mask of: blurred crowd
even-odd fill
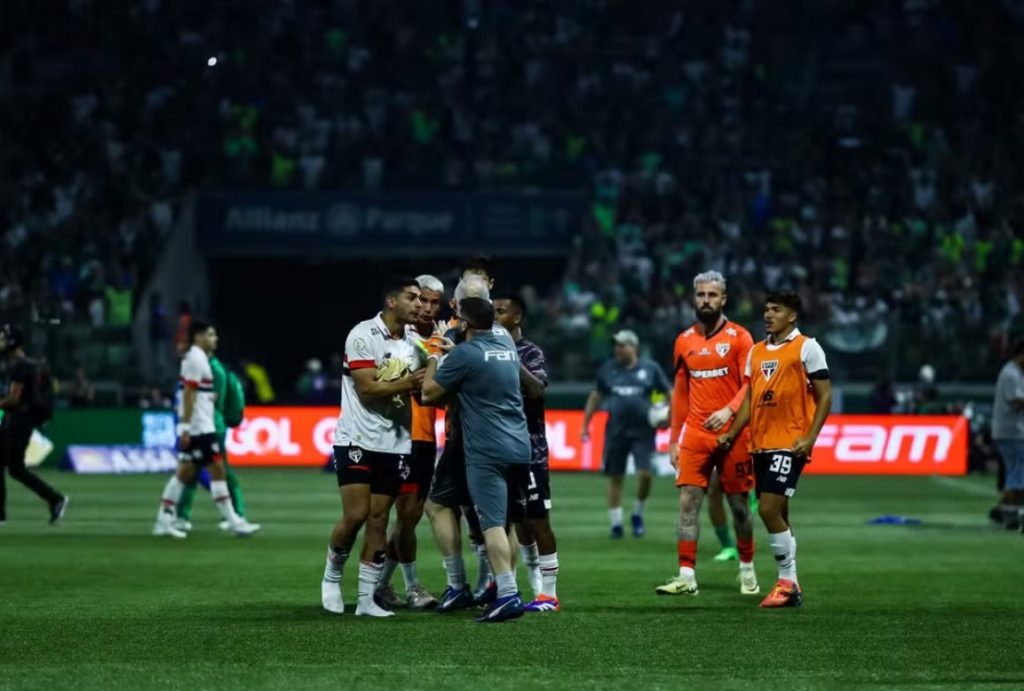
[[[1020,3],[919,0],[815,3],[753,0],[623,3],[610,0],[572,0],[561,3],[466,0],[408,4],[399,0],[284,0],[257,8],[246,2],[66,0],[43,12],[26,0],[5,2],[0,38],[0,312],[69,316],[97,326],[129,323],[138,293],[176,218],[176,198],[194,187],[377,190],[588,189],[593,206],[570,254],[564,281],[528,297],[565,376],[586,376],[606,353],[610,332],[624,325],[638,330],[657,356],[667,355],[674,333],[694,318],[688,303],[692,275],[711,267],[730,277],[730,316],[757,329],[761,288],[787,286],[801,290],[815,331],[856,371],[860,359],[899,377],[933,361],[944,378],[977,376],[993,363],[1020,318],[1024,289],[1024,207],[1018,167],[1024,136],[1024,108],[1018,77],[1024,62]]]

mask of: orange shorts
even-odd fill
[[[728,452],[722,452],[717,445],[717,438],[709,434],[693,433],[684,433],[679,450],[676,486],[688,485],[707,489],[713,469],[717,468],[722,489],[726,494],[740,494],[754,490],[754,476],[752,458],[749,448],[750,436],[745,431],[736,441]]]

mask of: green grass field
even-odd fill
[[[318,601],[325,540],[339,509],[334,476],[314,471],[248,471],[242,472],[252,519],[265,524],[261,535],[243,541],[219,533],[213,508],[204,492],[197,500],[194,535],[181,542],[149,536],[164,479],[154,476],[85,477],[49,472],[46,476],[74,497],[64,524],[47,528],[43,505],[19,486],[9,487],[9,522],[0,531],[0,688],[258,689],[277,688],[523,689],[528,688],[828,688],[882,685],[894,688],[991,688],[1024,685],[1024,600],[1021,596],[1024,537],[988,528],[983,514],[991,503],[991,481],[982,479],[804,477],[794,508],[801,580],[807,599],[803,610],[759,611],[756,600],[739,596],[732,565],[714,564],[714,533],[704,530],[698,568],[701,592],[696,598],[658,598],[652,588],[675,571],[675,491],[668,480],[659,481],[648,512],[648,538],[608,541],[601,477],[556,475],[554,521],[560,541],[562,613],[530,616],[512,624],[479,626],[469,614],[404,613],[386,622],[323,614]],[[436,595],[444,588],[440,561],[425,525],[421,527],[420,575]],[[774,582],[775,568],[759,526],[757,568],[764,591]],[[885,512],[921,517],[923,526],[867,526],[864,521]],[[351,561],[344,592],[349,605],[355,602],[355,569]]]

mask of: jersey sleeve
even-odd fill
[[[541,381],[547,387],[549,380],[545,357],[542,349],[538,346],[534,345],[525,351],[521,363],[530,373]]]
[[[203,377],[202,367],[198,359],[192,356],[190,351],[183,359],[181,365],[180,374],[183,386],[190,388],[198,388]]]
[[[997,385],[997,394],[1007,405],[1011,405],[1018,400],[1024,399],[1024,376],[1011,370],[1007,370],[1004,376],[1000,376]]]
[[[672,392],[670,431],[670,438],[673,442],[678,443],[689,411],[689,374],[684,362],[682,366],[676,367],[675,382]]]
[[[360,329],[356,328],[351,331],[346,341],[345,348],[345,359],[349,370],[363,369],[377,367],[376,357],[368,334],[363,333]]]
[[[828,367],[825,354],[819,343],[814,339],[809,338],[804,341],[801,350],[801,360],[805,371],[809,379],[829,379]]]
[[[440,386],[448,393],[454,393],[458,391],[472,364],[467,345],[460,345],[451,351],[435,372],[434,382]]]
[[[676,338],[673,355],[674,383],[672,390],[670,416],[670,438],[673,443],[678,442],[689,411],[689,375],[685,360],[685,337],[681,332]]]
[[[752,346],[747,354],[746,361],[744,368],[744,378],[748,381],[751,377],[752,349]]]

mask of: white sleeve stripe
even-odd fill
[[[807,338],[804,342],[801,349],[801,360],[805,371],[809,374],[828,370],[828,367],[825,354],[819,343],[815,339]]]

